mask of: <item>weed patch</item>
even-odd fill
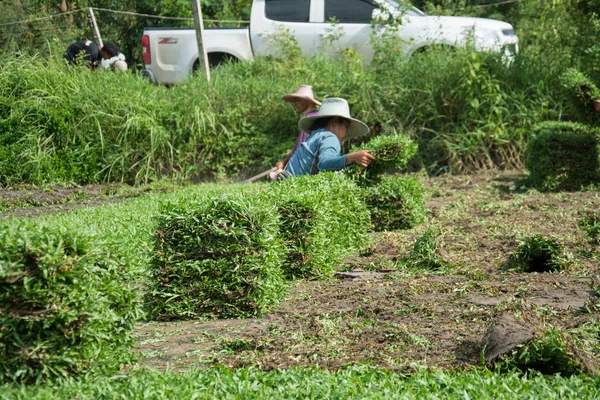
[[[410,268],[427,270],[432,271],[442,271],[448,268],[451,265],[444,259],[440,253],[441,243],[439,230],[428,228],[423,235],[418,237],[409,256],[403,260],[403,264]]]
[[[600,212],[596,211],[590,211],[585,213],[584,213],[578,221],[578,226],[585,230],[587,234],[589,241],[594,244],[600,244]]]
[[[538,234],[518,239],[518,246],[515,252],[511,256],[506,269],[516,272],[536,272],[540,273],[549,272],[556,272],[567,268],[571,263],[571,256],[556,240],[546,238]]]

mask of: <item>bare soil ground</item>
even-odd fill
[[[448,176],[422,179],[430,196],[426,204],[430,214],[425,224],[411,230],[373,234],[374,244],[367,256],[350,255],[339,274],[327,281],[297,282],[290,288],[288,298],[277,308],[263,318],[248,320],[189,321],[140,324],[137,330],[137,347],[142,365],[183,370],[190,367],[220,364],[233,367],[255,365],[267,370],[295,366],[335,369],[348,364],[367,363],[395,370],[409,371],[423,367],[458,368],[482,364],[485,333],[496,320],[507,315],[518,317],[524,313],[533,315],[546,327],[554,327],[572,337],[576,345],[592,360],[600,358],[599,322],[600,316],[600,300],[595,292],[600,286],[600,248],[587,240],[586,234],[577,224],[582,212],[600,210],[600,191],[549,194],[515,190],[514,182],[524,176],[519,172],[489,172],[470,176]],[[505,268],[510,255],[516,250],[518,236],[535,234],[556,239],[573,257],[566,271],[548,273],[510,273]],[[403,266],[402,259],[409,254],[415,241],[429,227],[440,228],[442,239],[440,254],[451,266],[441,271],[414,271]]]
[[[80,208],[97,206],[109,203],[118,203],[130,198],[157,191],[167,191],[170,187],[166,185],[152,185],[136,187],[117,184],[106,184],[108,185],[65,186],[53,185],[43,189],[35,188],[4,189],[0,191],[0,218],[13,217],[34,217],[42,215],[75,210]]]

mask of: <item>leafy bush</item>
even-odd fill
[[[365,201],[370,211],[372,223],[375,231],[380,231],[404,229],[409,229],[423,222],[425,218],[424,195],[424,189],[421,183],[417,179],[409,177],[395,177],[389,176],[382,179],[377,185],[364,188]]]
[[[363,150],[367,150],[377,158],[366,168],[353,164],[344,171],[361,185],[374,184],[380,179],[383,173],[389,172],[406,168],[409,160],[417,153],[417,145],[412,141],[408,135],[398,134],[386,135],[378,136],[359,146],[355,146],[350,149],[350,152]]]
[[[432,271],[440,271],[450,266],[450,264],[440,255],[440,232],[437,230],[432,228],[428,228],[423,235],[418,237],[409,256],[403,260],[403,264],[410,268],[427,270]]]
[[[539,125],[536,130],[536,134],[530,142],[528,148],[529,153],[527,163],[529,174],[529,181],[532,186],[544,191],[567,190],[578,190],[583,186],[600,182],[600,157],[599,130],[590,128],[585,125],[567,122],[546,122]]]
[[[571,256],[556,240],[546,238],[538,234],[518,239],[518,245],[516,251],[512,254],[508,263],[508,268],[513,271],[518,272],[554,272],[566,269],[571,262]]]
[[[29,382],[93,371],[112,372],[131,359],[130,347],[133,343],[133,322],[140,315],[136,292],[123,265],[110,254],[91,247],[81,237],[61,231],[44,228],[38,229],[19,225],[0,227],[0,380],[12,380]]]
[[[276,305],[285,294],[285,285],[281,268],[283,257],[283,249],[278,233],[279,218],[275,207],[259,198],[241,194],[224,197],[210,196],[206,198],[169,203],[163,206],[155,233],[154,254],[151,266],[152,282],[146,298],[151,317],[162,319],[203,317],[242,317],[257,316]]]
[[[281,216],[280,234],[286,248],[286,258],[283,269],[288,277],[322,277],[332,275],[336,266],[348,252],[356,250],[364,246],[368,240],[367,233],[370,229],[369,211],[363,201],[360,190],[350,179],[339,173],[326,172],[313,176],[307,175],[276,182],[265,191],[264,195],[267,200],[276,206]]]

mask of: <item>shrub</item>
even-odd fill
[[[365,201],[370,211],[372,223],[375,231],[380,231],[404,229],[409,229],[423,222],[425,218],[424,195],[424,189],[421,183],[417,179],[408,177],[385,177],[376,185],[364,189],[365,197]]]
[[[320,277],[332,275],[336,266],[348,253],[364,246],[368,240],[367,232],[370,228],[369,212],[355,183],[340,173],[327,172],[312,176],[306,175],[277,182],[270,186],[263,195],[276,206],[281,216],[280,234],[286,248],[286,259],[284,263],[284,271],[288,277]]]
[[[19,225],[0,227],[0,380],[33,381],[93,371],[114,372],[125,362],[131,359],[130,347],[134,344],[132,334],[134,321],[140,315],[135,289],[126,278],[125,266],[108,254],[91,247],[80,237],[60,231],[44,228],[36,229]]]
[[[242,194],[223,197],[210,197],[164,205],[159,218],[154,241],[154,254],[151,266],[152,279],[151,286],[146,298],[151,316],[161,319],[204,317],[241,317],[258,316],[278,303],[285,293],[285,285],[281,269],[283,250],[278,234],[279,218],[275,207],[258,198]]]
[[[536,133],[529,144],[527,165],[529,172],[529,181],[532,185],[540,190],[548,191],[563,190],[576,190],[585,185],[596,183],[600,181],[600,146],[598,140],[598,129],[593,129],[581,124],[566,122],[546,122],[539,125]]]
[[[409,136],[400,134],[378,136],[367,142],[359,146],[351,147],[350,152],[363,150],[367,150],[377,158],[366,168],[353,164],[344,171],[361,185],[372,184],[377,182],[383,173],[389,172],[406,168],[409,160],[417,153],[417,145],[411,140]]]
[[[508,268],[516,272],[555,272],[564,269],[569,265],[571,257],[569,253],[554,239],[548,239],[538,234],[527,237],[519,238],[516,251],[512,254],[508,263]]]

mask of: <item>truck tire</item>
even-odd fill
[[[208,60],[210,68],[214,69],[225,63],[230,62],[235,62],[239,60],[230,54],[217,52],[215,53],[208,53]],[[200,65],[199,59],[198,61],[197,59],[193,65],[192,71],[193,73],[197,71]]]

